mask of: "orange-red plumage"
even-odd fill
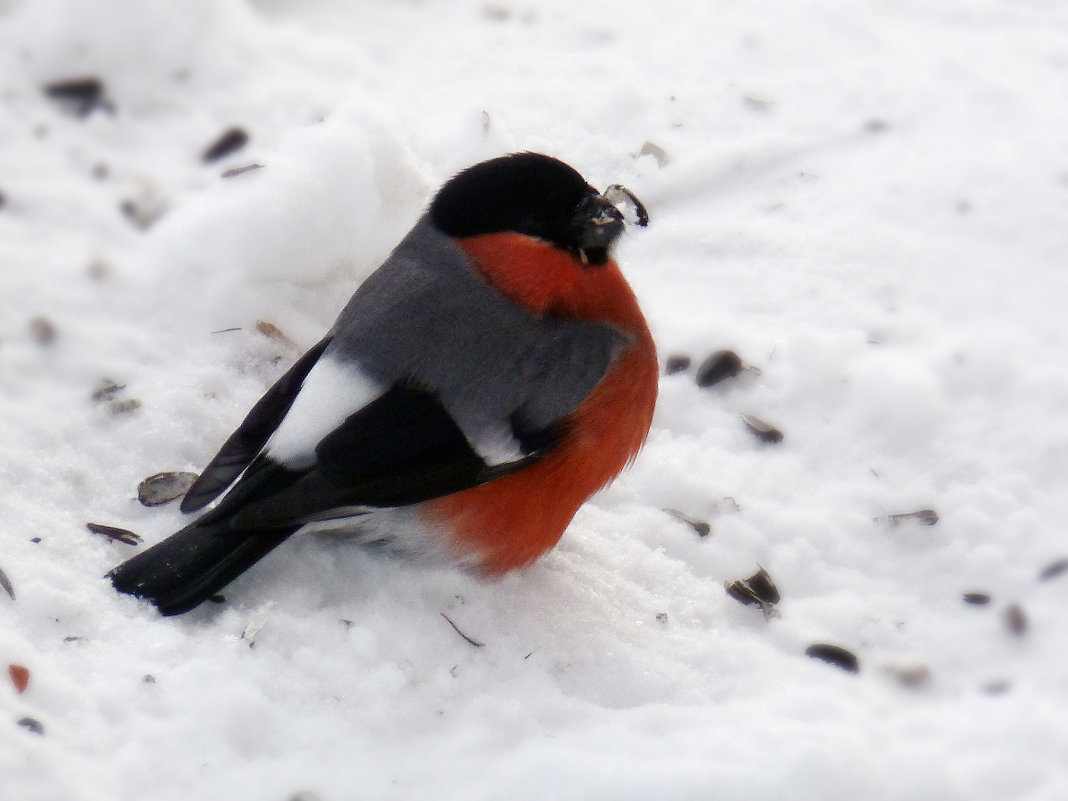
[[[505,233],[463,239],[459,242],[490,284],[503,294],[535,312],[613,324],[634,338],[632,343],[584,402],[566,419],[561,440],[540,462],[510,476],[427,503],[427,514],[445,523],[459,552],[476,557],[482,570],[495,575],[529,563],[557,543],[579,507],[594,493],[613,480],[639,451],[649,431],[657,394],[658,372],[655,345],[633,293],[613,260],[598,266],[585,266],[566,252],[525,235]]]
[[[174,534],[116,567],[108,576],[117,590],[151,600],[163,614],[180,614],[199,605],[295,533],[324,520],[368,542],[392,544],[398,551],[444,556],[494,575],[529,563],[556,544],[582,503],[619,474],[640,449],[649,431],[657,392],[658,371],[654,344],[633,293],[609,255],[626,222],[613,198],[630,198],[639,227],[649,219],[639,200],[618,185],[601,194],[565,163],[540,153],[516,153],[474,165],[446,181],[421,218],[376,272],[354,293],[329,331],[270,388],[221,447],[182,502],[183,512],[206,510]]]

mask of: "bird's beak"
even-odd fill
[[[577,247],[578,255],[583,264],[596,266],[604,264],[608,259],[608,250],[611,245],[623,232],[625,225],[622,213],[606,198],[602,195],[591,193],[577,207],[573,219],[574,241]]]

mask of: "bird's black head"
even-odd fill
[[[608,260],[610,246],[624,229],[623,215],[613,205],[585,181],[577,171],[559,160],[537,153],[517,153],[480,163],[461,172],[445,184],[431,203],[429,212],[433,224],[445,234],[458,238],[497,233],[514,232],[544,240],[573,254],[585,264],[600,265]]]

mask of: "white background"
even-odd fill
[[[1067,555],[1068,387],[1065,310],[1068,303],[1068,10],[1054,2],[623,2],[517,1],[11,2],[0,3],[0,559],[18,600],[0,594],[0,663],[27,666],[31,684],[22,695],[0,674],[0,799],[121,799],[872,799],[989,801],[1068,798],[1068,575],[1040,582],[1042,568]],[[731,348],[759,370],[715,389],[697,389],[691,372],[663,378],[653,433],[634,467],[581,511],[558,548],[530,568],[496,581],[386,559],[324,537],[292,540],[226,590],[227,601],[174,620],[114,591],[100,576],[135,550],[86,532],[86,521],[127,526],[154,543],[182,524],[175,505],[148,509],[136,502],[137,482],[158,470],[199,470],[259,395],[328,326],[355,286],[382,260],[448,175],[481,159],[526,148],[566,159],[598,187],[622,181],[648,204],[653,224],[630,235],[618,253],[665,357]],[[42,95],[43,84],[82,75],[101,78],[111,107],[79,120]],[[752,575],[762,564],[783,594],[777,619],[727,597],[723,583]],[[232,124],[249,132],[250,144],[221,162],[203,165],[200,152]],[[816,641],[845,646],[861,660],[855,676],[803,654]],[[786,437],[764,446],[740,422],[745,412],[774,422]],[[141,407],[125,413],[90,396],[108,381]],[[887,524],[887,514],[934,508],[938,525]],[[159,219],[139,229],[119,210],[124,201]],[[1012,634],[1003,617],[1013,604],[1026,615],[1026,633]],[[666,508],[710,522],[705,539]],[[264,168],[224,180],[222,170],[257,162]],[[291,343],[256,332],[258,320],[273,323]],[[989,593],[986,607],[962,603],[967,591]],[[42,345],[37,317],[50,322],[56,337]],[[15,724],[28,716],[45,727],[41,737]],[[468,645],[441,614],[485,646]],[[668,161],[639,153],[651,141]]]

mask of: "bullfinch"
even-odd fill
[[[211,507],[187,526],[108,573],[117,590],[148,599],[165,615],[184,613],[206,600],[300,529],[343,528],[361,541],[460,564],[492,576],[528,564],[556,544],[581,505],[628,466],[647,437],[657,396],[658,368],[654,343],[634,295],[611,254],[626,224],[614,197],[625,192],[644,224],[644,207],[625,189],[602,195],[569,166],[544,154],[516,153],[474,165],[448,180],[391,255],[356,291],[324,338],[306,353],[258,401],[182,499],[183,513]]]

